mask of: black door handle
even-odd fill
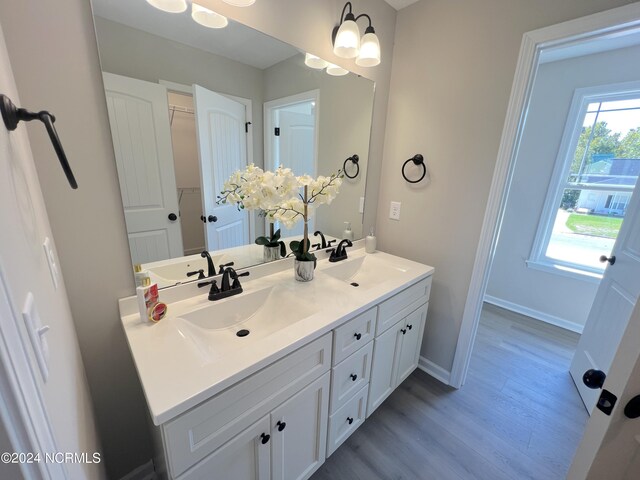
[[[593,389],[598,389],[602,388],[606,378],[606,374],[600,370],[590,369],[584,373],[583,378],[583,382],[588,388]]]
[[[171,213],[168,215],[168,219],[171,221],[176,221],[178,217],[177,216],[175,213]]]
[[[624,412],[625,416],[629,418],[634,419],[640,417],[640,395],[637,395],[629,401],[625,407]]]
[[[217,222],[217,216],[211,215],[210,214],[207,218],[209,222]]]
[[[616,257],[613,255],[609,257],[603,255],[598,259],[603,263],[607,262],[611,265],[614,265],[616,261]]]

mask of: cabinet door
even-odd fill
[[[399,360],[398,375],[396,381],[396,386],[398,385],[412,373],[418,365],[427,312],[428,306],[428,302],[407,316],[404,323],[403,334],[401,351]]]
[[[395,388],[398,368],[398,364],[402,341],[403,336],[401,331],[404,327],[404,321],[398,322],[381,335],[375,339],[367,407],[367,418],[382,403]]]
[[[265,416],[240,433],[189,470],[180,476],[178,480],[225,480],[232,479],[255,480],[268,480],[270,475],[270,449],[272,442],[270,438],[270,425],[269,416]]]
[[[328,372],[306,387],[273,411],[271,415],[272,449],[272,472],[274,480],[293,480],[309,478],[322,464],[326,457],[326,448],[330,379],[330,373]]]

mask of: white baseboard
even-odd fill
[[[157,480],[158,476],[157,478],[152,460],[150,460],[144,464],[122,477],[120,480]]]
[[[485,295],[484,300],[486,302],[516,313],[524,315],[543,322],[548,323],[567,330],[581,334],[583,331],[584,326],[577,323],[566,320],[556,316],[552,315],[533,309],[489,295]]]
[[[201,253],[203,251],[207,249],[203,246],[201,247],[187,249],[184,251],[184,255],[187,256]]]
[[[420,355],[418,366],[418,368],[432,376],[446,385],[450,385],[450,372]]]

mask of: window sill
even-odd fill
[[[595,284],[599,284],[602,278],[602,274],[570,267],[560,264],[549,262],[536,261],[532,260],[528,260],[524,263],[528,266],[526,267],[541,271],[571,278]]]

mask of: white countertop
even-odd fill
[[[362,248],[348,251],[350,260],[369,255],[376,262],[385,262],[401,267],[401,275],[375,279],[375,284],[361,290],[322,272],[335,264],[319,259],[314,280],[306,283],[295,281],[291,259],[272,263],[267,268],[255,267],[249,277],[241,278],[243,293],[217,302],[224,302],[275,285],[284,287],[299,299],[303,298],[317,313],[287,326],[259,340],[247,342],[247,347],[242,347],[214,356],[197,347],[189,333],[176,318],[189,311],[213,304],[207,300],[208,288],[198,289],[195,283],[162,290],[160,299],[168,304],[168,316],[156,324],[140,320],[135,296],[119,300],[121,319],[154,423],[158,425],[165,423],[244,378],[317,338],[374,305],[433,273],[432,267],[381,252],[368,254]]]

